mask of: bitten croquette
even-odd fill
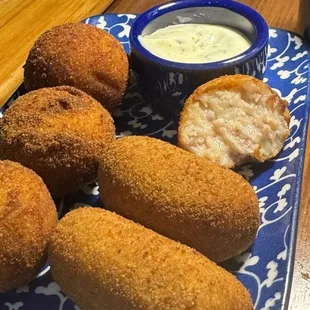
[[[262,81],[247,75],[232,75],[222,76],[199,86],[187,100],[182,111],[178,131],[178,143],[180,147],[194,153],[198,156],[206,158],[224,167],[232,168],[248,162],[258,161],[263,162],[277,155],[283,147],[285,141],[290,133],[289,125],[290,115],[287,102],[281,99],[275,91]]]
[[[3,292],[20,286],[26,284],[36,276],[47,260],[47,248],[50,236],[57,223],[57,214],[55,205],[42,179],[31,170],[11,161],[0,161],[0,291]]]
[[[245,251],[254,241],[259,225],[259,213],[258,200],[255,193],[249,183],[236,173],[168,143],[154,138],[139,136],[129,136],[120,139],[111,144],[101,161],[99,172],[99,188],[100,196],[106,208],[143,225],[163,235],[192,247],[196,249],[214,261],[221,262]]]
[[[127,56],[120,42],[109,33],[91,25],[79,23],[69,23],[54,27],[41,35],[35,43],[30,52],[24,67],[24,81],[25,87],[28,91],[44,87],[49,87],[65,85],[70,85],[82,90],[97,100],[107,109],[111,110],[121,103],[124,94],[128,83],[129,65]]]
[[[5,112],[3,117],[0,121],[0,159],[7,159],[18,162],[27,167],[32,169],[41,176],[53,196],[59,197],[76,191],[86,183],[92,181],[96,178],[98,167],[98,160],[105,147],[115,139],[115,129],[111,115],[94,99],[81,91],[69,86],[63,86],[52,88],[43,88],[26,94],[18,98]]]
[[[70,297],[76,304],[84,310],[133,310],[137,309],[152,310],[253,310],[253,305],[249,294],[243,285],[232,275],[193,249],[162,236],[114,213],[98,208],[80,208],[68,213],[58,224],[49,246],[49,259],[52,275],[64,293]]]

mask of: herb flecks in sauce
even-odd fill
[[[159,29],[147,36],[139,36],[138,38],[143,47],[156,56],[171,61],[186,63],[206,63],[224,60],[240,54],[249,48],[251,44],[250,40],[238,31],[231,28],[220,25],[206,24],[178,24]]]

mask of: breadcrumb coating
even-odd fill
[[[259,211],[257,197],[249,183],[236,173],[168,143],[154,138],[138,136],[129,136],[119,139],[111,144],[100,164],[99,173],[99,188],[100,196],[106,208],[135,221],[163,235],[195,248],[213,261],[220,262],[239,254],[248,248],[254,241],[259,224]]]
[[[127,56],[120,42],[107,32],[90,25],[78,23],[69,23],[63,25],[57,26],[43,33],[38,39],[30,51],[24,69],[24,83],[27,90],[32,90],[44,87],[67,85],[73,86],[84,91],[96,99],[106,108],[110,110],[120,104],[126,89],[128,80],[129,65]]]
[[[57,218],[56,207],[42,179],[31,170],[24,167],[17,163],[9,161],[0,161],[0,291],[3,292],[20,286],[26,284],[35,277],[46,261],[47,257],[47,248],[51,233],[56,226]]]
[[[262,162],[275,156],[281,151],[285,140],[290,134],[289,124],[290,114],[287,107],[288,103],[280,98],[267,84],[253,77],[245,75],[231,75],[220,77],[206,83],[197,88],[187,100],[181,115],[178,132],[179,146],[201,157],[207,158],[223,166],[231,168],[247,162],[256,161]]]
[[[135,309],[152,310],[202,310],[249,310],[254,308],[248,292],[235,277],[193,249],[162,236],[114,213],[98,208],[79,208],[69,213],[61,220],[52,237],[49,249],[49,259],[52,275],[63,291],[67,295],[84,310],[100,310],[104,309],[123,310]]]
[[[63,86],[52,88],[44,88],[31,92],[20,97],[8,108],[0,122],[0,159],[7,159],[19,162],[23,165],[32,169],[41,176],[53,196],[62,196],[69,193],[74,192],[86,183],[95,180],[97,172],[99,156],[101,156],[105,147],[115,139],[115,130],[112,117],[97,101],[81,91],[69,86]]]

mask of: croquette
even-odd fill
[[[179,146],[201,157],[207,158],[225,167],[233,168],[247,162],[257,161],[262,162],[276,156],[281,150],[290,132],[289,126],[290,116],[286,101],[282,100],[267,84],[253,77],[242,75],[230,75],[215,79],[197,88],[186,102],[181,115],[178,131]]]
[[[51,234],[57,223],[57,215],[55,205],[45,185],[40,177],[31,170],[11,161],[0,161],[0,291],[4,292],[28,283],[28,282],[34,278],[47,260],[47,249]]]
[[[113,142],[101,160],[99,170],[99,188],[100,196],[106,208],[143,225],[163,235],[194,248],[214,261],[220,262],[232,257],[246,250],[254,241],[259,224],[259,211],[257,197],[249,183],[236,173],[230,170],[219,166],[206,159],[197,157],[193,154],[166,142],[154,138],[139,136],[128,136]]]
[[[107,32],[90,25],[78,23],[70,23],[55,27],[43,33],[38,39],[30,51],[24,67],[24,80],[25,88],[29,91],[44,87],[49,87],[65,85],[70,85],[82,90],[97,100],[107,109],[111,110],[121,103],[124,94],[127,86],[129,70],[128,58],[120,42]]]
[[[95,180],[97,174],[99,159],[105,147],[115,139],[115,129],[111,115],[94,99],[81,91],[69,86],[62,86],[53,88],[44,88],[31,92],[20,97],[8,108],[0,122],[0,159],[7,159],[18,162],[34,171],[41,176],[53,196],[60,197],[76,191],[86,183]]]
[[[123,310],[141,309],[146,310],[203,310],[253,310],[253,305],[248,292],[234,276],[193,249],[162,236],[114,213],[98,208],[80,208],[68,213],[59,223],[51,239],[49,247],[49,258],[52,276],[65,294],[69,296],[75,303],[84,310],[100,310],[104,309]]]

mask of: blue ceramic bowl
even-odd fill
[[[262,16],[248,6],[229,0],[184,0],[174,1],[153,7],[139,16],[135,21],[130,31],[131,57],[131,66],[138,75],[143,95],[147,101],[152,102],[153,108],[162,113],[178,116],[187,97],[200,85],[214,78],[227,74],[234,74],[238,73],[251,75],[262,80],[266,68],[268,41],[268,27]],[[205,23],[223,25],[236,29],[249,38],[252,44],[248,50],[234,57],[217,62],[197,64],[182,63],[165,60],[154,55],[142,46],[138,39],[138,35],[147,35],[160,28],[181,23]]]

